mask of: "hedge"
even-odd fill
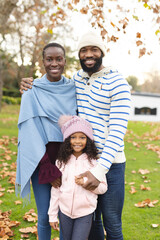
[[[9,89],[4,88],[2,89],[3,93],[3,96],[15,97],[16,98],[21,97],[20,91],[17,89],[13,89],[15,88]]]
[[[6,96],[2,96],[2,102],[12,105],[19,105],[21,102],[21,97],[14,98],[12,97]]]

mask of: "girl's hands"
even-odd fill
[[[75,183],[78,185],[83,186],[84,182],[84,178],[79,176],[75,176]]]
[[[88,179],[86,178],[88,177],[83,177],[79,175],[80,176],[75,176],[75,183],[81,186],[83,186]]]
[[[50,226],[55,230],[59,231],[58,222],[50,222]]]
[[[77,176],[75,177],[79,179],[82,178],[84,179],[84,182],[81,186],[85,188],[87,190],[92,191],[96,188],[97,188],[100,182],[99,180],[95,178],[93,174],[89,171],[88,171],[84,172],[85,173],[78,175],[80,176]]]

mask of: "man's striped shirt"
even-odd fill
[[[91,77],[85,72],[81,70],[76,73],[73,78],[75,82],[76,88],[77,101],[78,109],[79,116],[83,117],[91,123],[93,129],[94,139],[96,145],[99,151],[99,158],[98,162],[104,167],[106,173],[110,168],[113,163],[125,162],[124,149],[124,143],[123,139],[126,132],[130,109],[131,100],[130,97],[130,89],[128,84],[124,77],[116,71],[112,71],[111,68],[103,68],[102,70],[91,75]]]

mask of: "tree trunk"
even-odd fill
[[[16,2],[17,4],[18,0],[0,0],[0,33],[2,33],[5,28],[7,24],[7,19],[8,21],[9,16],[16,5]],[[2,84],[3,86],[2,79],[2,61],[0,56],[0,111],[1,109],[2,92]]]

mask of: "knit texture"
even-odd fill
[[[72,116],[62,115],[59,120],[59,125],[60,125],[64,140],[70,136],[71,135],[77,132],[81,132],[85,134],[87,136],[92,140],[93,140],[93,133],[91,125],[88,121],[84,119],[77,116]]]
[[[104,57],[106,52],[106,51],[104,43],[100,35],[97,35],[97,33],[92,31],[89,31],[82,36],[79,42],[78,47],[78,54],[80,50],[80,49],[87,46],[95,46],[99,48],[100,48],[103,53]]]

